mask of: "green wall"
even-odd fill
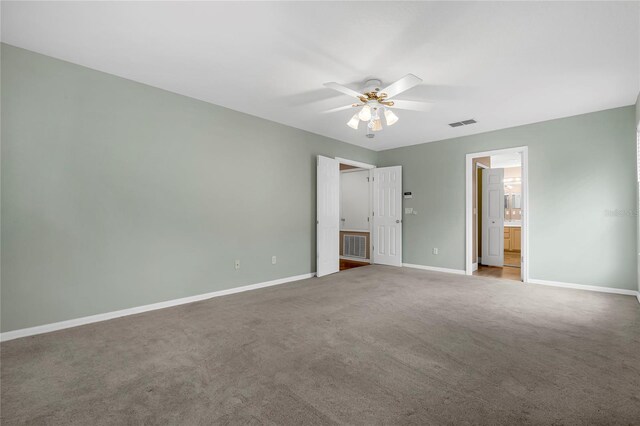
[[[631,289],[636,289],[636,218],[623,212],[636,211],[634,106],[387,151],[378,153],[3,44],[1,48],[2,121],[1,182],[1,331],[7,331],[281,278],[315,271],[315,155],[339,156],[380,165],[403,165],[404,190],[413,191],[415,198],[404,203],[420,212],[404,219],[404,262],[456,269],[464,269],[464,165],[465,153],[525,145],[530,146],[531,278]],[[234,259],[241,259],[241,270],[234,270]],[[438,246],[440,255],[431,255],[431,248]],[[271,266],[271,255],[278,256],[278,263]]]
[[[1,330],[7,331],[307,273],[315,271],[315,155],[320,154],[376,163],[376,153],[368,150],[3,44],[1,50],[2,117]],[[241,270],[234,270],[234,259],[241,259]],[[271,255],[277,255],[277,265],[271,265]]]
[[[639,94],[635,104],[636,120],[636,126],[640,126],[640,94]]]
[[[403,238],[403,262],[455,269],[465,269],[465,154],[509,147],[529,146],[530,254],[530,278],[537,279],[635,290],[637,285],[636,270],[636,231],[635,155],[634,106],[619,108],[475,135],[379,152],[378,165],[403,165],[403,190],[413,192],[414,200],[405,200],[405,206],[417,208],[418,214],[405,216]],[[439,255],[432,255],[432,247],[439,247]]]
[[[638,294],[638,298],[640,302],[640,230],[639,228],[637,243],[636,253],[638,253],[638,264],[637,266],[638,280],[637,284],[639,293]],[[635,119],[636,127],[636,132],[640,131],[640,94],[639,94],[636,101],[635,108],[635,113],[636,121]],[[640,223],[640,209],[636,209],[636,214],[638,217],[639,225]],[[636,185],[637,193],[640,197],[640,187]],[[636,150],[640,149],[640,146],[637,146]],[[638,153],[638,157],[640,158],[640,153]],[[638,206],[640,202],[635,205]],[[637,185],[640,185],[639,181]],[[640,167],[638,164],[637,167]],[[638,136],[635,137],[638,138]]]

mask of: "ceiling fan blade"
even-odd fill
[[[431,110],[433,106],[433,103],[415,101],[401,100],[393,100],[393,105],[389,108],[399,109],[419,111],[426,112]]]
[[[351,104],[344,106],[335,108],[328,110],[324,111],[324,113],[331,113],[345,110],[355,108],[359,106],[362,106],[362,104]]]
[[[386,93],[386,99],[389,99],[419,84],[424,80],[412,74],[407,74],[407,75],[398,80],[380,91],[380,93]]]
[[[332,89],[347,95],[357,98],[363,97],[364,95],[358,92],[335,82],[328,82],[330,83],[325,83],[324,86]]]

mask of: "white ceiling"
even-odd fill
[[[246,2],[2,2],[2,41],[17,46],[302,129],[377,150],[443,139],[633,104],[640,88],[640,2]],[[388,84],[410,72],[422,78],[425,82],[397,99],[426,100],[436,103],[431,112],[397,111],[400,121],[367,140],[362,127],[356,132],[345,125],[352,111],[325,114],[321,111],[350,103],[352,99],[322,86],[324,82],[335,81],[357,89],[363,79],[375,77]],[[479,123],[453,129],[446,124],[472,118]]]

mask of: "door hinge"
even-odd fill
[[[367,179],[367,183],[368,181],[369,183],[370,179],[369,177],[365,178]]]
[[[370,218],[368,216],[367,221],[370,222]]]

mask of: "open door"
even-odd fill
[[[373,201],[374,205],[373,214],[373,263],[397,266],[402,266],[402,166],[391,167],[377,168],[373,170]]]
[[[502,267],[504,264],[504,212],[505,208],[504,187],[504,169],[500,168],[494,169],[484,169],[482,172],[482,264],[485,265]]]
[[[340,191],[339,182],[340,178],[339,163],[337,160],[321,156],[317,156],[317,263],[316,270],[318,277],[334,273],[339,271],[339,230],[340,218],[339,205]]]

